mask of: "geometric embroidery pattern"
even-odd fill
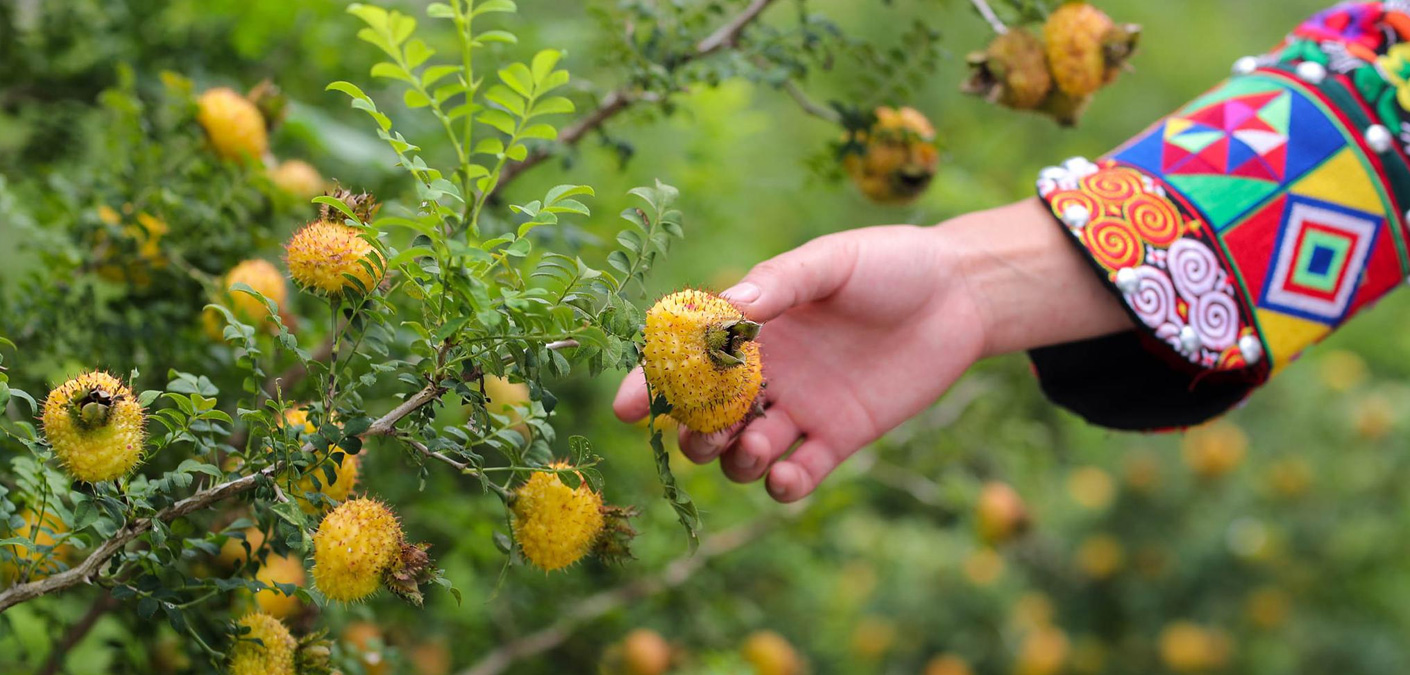
[[[1380,215],[1368,213],[1296,195],[1290,195],[1274,249],[1272,263],[1262,289],[1259,306],[1334,326],[1344,319],[1384,218]]]

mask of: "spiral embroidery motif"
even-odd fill
[[[1122,214],[1147,242],[1155,246],[1168,246],[1176,242],[1183,232],[1183,220],[1178,210],[1167,200],[1149,193],[1141,193],[1131,197],[1122,204]]]
[[[1080,183],[1082,189],[1099,199],[1114,202],[1121,202],[1136,196],[1143,192],[1144,186],[1139,174],[1132,170],[1119,168],[1098,172],[1083,178]]]
[[[1175,287],[1189,303],[1216,289],[1222,270],[1215,254],[1208,246],[1196,240],[1186,238],[1175,241],[1168,249],[1167,262]]]
[[[1173,321],[1179,321],[1176,303],[1176,294],[1170,280],[1165,273],[1154,267],[1143,265],[1134,269],[1137,281],[1135,289],[1131,292],[1124,294],[1124,299],[1138,317],[1149,327],[1158,328]]]
[[[1108,218],[1104,218],[1091,223],[1084,229],[1082,238],[1085,245],[1102,264],[1111,269],[1119,269],[1134,266],[1141,263],[1144,253],[1144,247],[1139,236],[1129,223],[1123,220]]]
[[[1072,190],[1055,193],[1050,199],[1050,204],[1055,213],[1060,216],[1071,206],[1076,205],[1085,208],[1089,214],[1101,214],[1101,207],[1096,198],[1084,192]]]
[[[1213,291],[1205,294],[1189,306],[1189,324],[1200,338],[1204,347],[1216,351],[1221,351],[1234,345],[1237,339],[1239,326],[1239,316],[1237,304],[1230,295],[1217,291]]]

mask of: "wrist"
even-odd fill
[[[1131,323],[1119,300],[1101,281],[1038,199],[1028,199],[1004,207],[963,215],[935,228],[942,246],[954,254],[964,292],[968,293],[980,317],[985,357],[1090,338],[1130,329]]]

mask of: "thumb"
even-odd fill
[[[855,265],[857,252],[852,239],[843,235],[831,235],[816,240],[756,265],[742,281],[721,294],[751,320],[766,323],[794,307],[825,299],[840,290],[849,278]]]

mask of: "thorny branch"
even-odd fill
[[[573,147],[588,134],[599,128],[610,119],[640,100],[657,100],[656,96],[624,88],[609,92],[594,110],[582,119],[564,128],[557,137],[557,145],[567,147]],[[753,0],[743,11],[697,44],[692,52],[686,54],[680,63],[684,63],[708,56],[723,49],[736,46],[743,31],[775,0]],[[550,158],[552,154],[551,150],[541,148],[532,152],[522,161],[505,167],[495,190],[501,190],[519,176]]]

